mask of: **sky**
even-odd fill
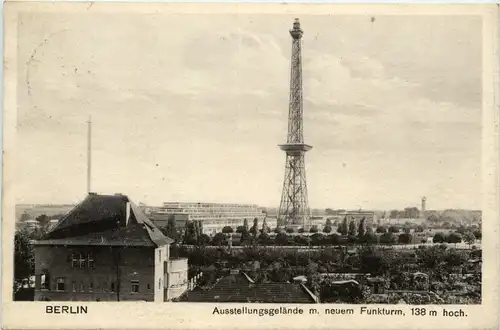
[[[92,191],[103,193],[125,193],[136,202],[158,205],[165,201],[195,201],[249,203],[273,207],[279,206],[284,173],[285,155],[277,146],[286,141],[291,44],[289,32],[295,16],[286,15],[214,14],[58,13],[22,13],[18,25],[18,109],[16,142],[19,150],[17,169],[17,203],[74,203],[84,198],[86,191],[86,163],[87,119],[92,116]],[[314,148],[305,155],[310,207],[385,209],[419,206],[421,196],[426,196],[429,209],[460,208],[481,209],[481,18],[472,16],[384,16],[304,15],[299,17],[304,31],[302,46],[304,103],[304,140]]]

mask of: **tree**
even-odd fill
[[[192,228],[193,236],[196,242],[198,242],[199,236],[201,235],[199,231],[199,221],[192,221]]]
[[[190,224],[189,220],[186,220],[184,228],[184,232],[183,239],[184,244],[191,244],[190,228]]]
[[[233,228],[230,226],[225,226],[224,228],[223,226],[222,233],[226,234],[230,234],[233,233]]]
[[[241,243],[247,243],[250,235],[249,232],[249,228],[248,221],[245,217],[244,222],[245,223],[241,226],[237,228],[237,233],[238,231],[241,235],[240,240]]]
[[[435,234],[433,238],[433,243],[441,243],[445,242],[445,235],[443,233],[439,232]]]
[[[355,235],[348,235],[347,240],[348,243],[350,244],[354,244],[358,242],[358,237]]]
[[[204,246],[209,244],[210,242],[210,237],[206,234],[201,234],[198,241],[198,244]]]
[[[395,243],[396,239],[392,232],[388,232],[381,235],[379,240],[381,244],[391,244]]]
[[[384,226],[378,226],[376,230],[377,233],[381,233],[383,234],[387,232],[387,228]]]
[[[458,234],[460,233],[453,232],[448,235],[446,240],[448,243],[452,243],[456,244],[462,242],[462,235]]]
[[[469,232],[465,232],[463,236],[464,241],[469,245],[469,248],[475,241],[475,236],[472,232],[468,231]]]
[[[351,236],[356,236],[356,224],[354,220],[351,220],[350,224],[349,222],[348,234]]]
[[[262,224],[262,228],[261,233],[265,234],[269,233],[270,229],[267,224],[266,218],[265,217]]]
[[[442,228],[446,229],[450,229],[451,227],[451,223],[449,222],[445,222],[442,224]]]
[[[390,213],[389,217],[392,219],[395,219],[399,217],[399,211],[397,210],[391,210]]]
[[[179,235],[178,231],[177,233],[176,223],[175,219],[169,219],[166,226],[160,228],[160,229],[164,235],[176,241],[180,238]]]
[[[187,221],[186,220],[183,240],[184,244],[193,245],[198,243],[199,233],[200,229],[199,224],[193,221]]]
[[[259,233],[258,222],[258,218],[254,218],[254,223],[250,231],[253,236],[253,237],[257,237],[257,236]]]
[[[216,233],[212,239],[212,245],[218,246],[225,245],[227,240],[226,235],[225,235],[222,233]]]
[[[462,235],[465,234],[465,233],[467,230],[465,226],[461,225],[457,228],[456,232],[462,234]]]
[[[20,218],[20,221],[26,221],[32,219],[31,215],[25,211],[24,211]]]
[[[311,233],[317,233],[319,231],[317,226],[315,225],[311,226],[311,227],[309,231]]]
[[[308,246],[310,243],[310,238],[308,236],[298,235],[294,237],[294,241],[297,246]]]
[[[390,226],[389,228],[389,232],[394,233],[398,233],[399,231],[399,229],[395,226]]]
[[[40,227],[45,228],[48,224],[50,220],[48,216],[45,214],[43,214],[39,216],[34,219],[39,223]]]
[[[406,234],[410,234],[411,230],[410,227],[406,226],[403,228],[403,232]]]
[[[264,245],[268,245],[272,244],[272,241],[270,237],[267,233],[263,233],[259,235],[258,240],[259,244]]]
[[[281,232],[277,234],[275,238],[275,244],[280,246],[284,246],[288,245],[288,235],[287,237],[286,233]]]
[[[344,218],[340,226],[338,226],[337,231],[339,234],[344,235],[344,236],[348,234],[348,226],[347,217],[344,217]]]
[[[427,217],[427,221],[430,223],[435,224],[439,222],[440,221],[440,217],[439,216],[435,214],[431,214],[431,215]]]
[[[398,242],[401,244],[410,244],[412,239],[412,235],[408,233],[401,233],[398,238]]]
[[[340,236],[337,234],[330,234],[332,235],[328,235],[325,239],[328,243],[329,244],[334,245],[338,245],[340,242]]]
[[[305,232],[304,228],[299,228],[298,231],[298,233],[304,233]]]
[[[289,227],[285,229],[286,233],[294,233],[294,228],[290,227]]]
[[[323,227],[323,232],[328,234],[329,233],[332,231],[332,227],[328,225],[325,225],[324,229]]]
[[[419,212],[418,208],[414,207],[408,207],[404,209],[403,213],[405,218],[418,218],[420,212]]]
[[[311,236],[311,244],[314,245],[322,245],[324,241],[324,235],[320,233],[316,233]]]
[[[199,234],[197,235],[201,236],[203,233],[203,222],[201,221],[196,222],[198,223],[198,232]]]
[[[49,218],[49,220],[53,220],[55,219],[60,220],[64,217],[65,217],[66,214],[53,214],[55,215],[50,215]]]
[[[364,217],[363,217],[360,222],[358,228],[358,237],[363,237],[366,233],[366,227],[365,222],[366,218]]]
[[[372,232],[367,232],[366,234],[361,237],[359,237],[359,242],[363,244],[376,244],[377,242],[377,236]]]
[[[420,225],[415,228],[415,232],[423,232],[424,231],[424,227]]]
[[[330,218],[327,218],[326,220],[325,227],[328,226],[332,227],[330,226],[332,226],[332,222]]]
[[[199,238],[201,235],[201,230],[200,221],[193,221],[191,222],[192,230],[191,228],[193,240],[194,241],[196,245],[197,244],[199,243]]]
[[[29,233],[25,230],[15,231],[14,262],[14,293],[25,282],[29,280],[29,277],[34,274],[34,254],[30,241]]]
[[[481,230],[475,230],[473,233],[475,237],[477,240],[481,240],[482,238],[482,234]]]

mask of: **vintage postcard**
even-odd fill
[[[3,329],[492,329],[498,326],[499,207],[498,166],[498,37],[498,5],[401,5],[134,3],[6,2],[5,6],[4,112],[3,117],[2,254]]]

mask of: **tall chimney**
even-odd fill
[[[424,195],[421,199],[421,204],[420,217],[423,218],[425,217],[426,207],[426,198]]]
[[[91,193],[91,160],[92,162],[91,153],[91,141],[92,143],[91,136],[91,127],[92,123],[91,120],[91,116],[89,116],[89,119],[87,123],[88,125],[88,132],[87,151],[87,193]]]

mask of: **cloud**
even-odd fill
[[[97,190],[108,192],[122,191],[158,202],[172,198],[257,202],[257,203],[278,204],[283,175],[284,155],[277,145],[286,141],[290,73],[290,36],[286,32],[290,22],[286,16],[236,18],[234,15],[205,16],[187,15],[120,16],[109,15],[67,17],[33,15],[29,20],[22,20],[19,53],[24,64],[42,39],[64,26],[69,32],[55,35],[36,52],[35,61],[30,64],[30,93],[21,73],[17,91],[19,92],[19,142],[24,152],[19,155],[19,188],[26,200],[42,200],[50,196],[50,202],[71,197],[77,199],[85,184],[85,121],[90,113],[94,122],[94,173]],[[466,58],[474,59],[475,55],[461,55],[470,48],[449,46],[455,56],[447,67],[448,46],[456,41],[441,31],[432,32],[428,26],[433,19],[424,20],[428,42],[415,42],[422,26],[415,28],[407,20],[388,23],[389,18],[378,19],[372,28],[367,20],[360,26],[344,17],[305,17],[303,26],[318,32],[303,42],[304,140],[314,146],[306,158],[311,205],[338,205],[341,207],[368,201],[376,205],[384,197],[392,200],[383,203],[405,203],[428,189],[455,190],[460,201],[466,200],[458,184],[442,179],[444,172],[478,190],[470,173],[478,172],[481,117],[479,106],[462,101],[454,96],[466,86],[478,93],[480,85],[470,84],[476,74],[474,66],[461,66],[459,72],[456,69]],[[397,22],[405,22],[405,33],[394,31]],[[416,191],[401,191],[402,182]],[[47,187],[42,193],[32,187]],[[172,34],[172,26],[183,27]]]

